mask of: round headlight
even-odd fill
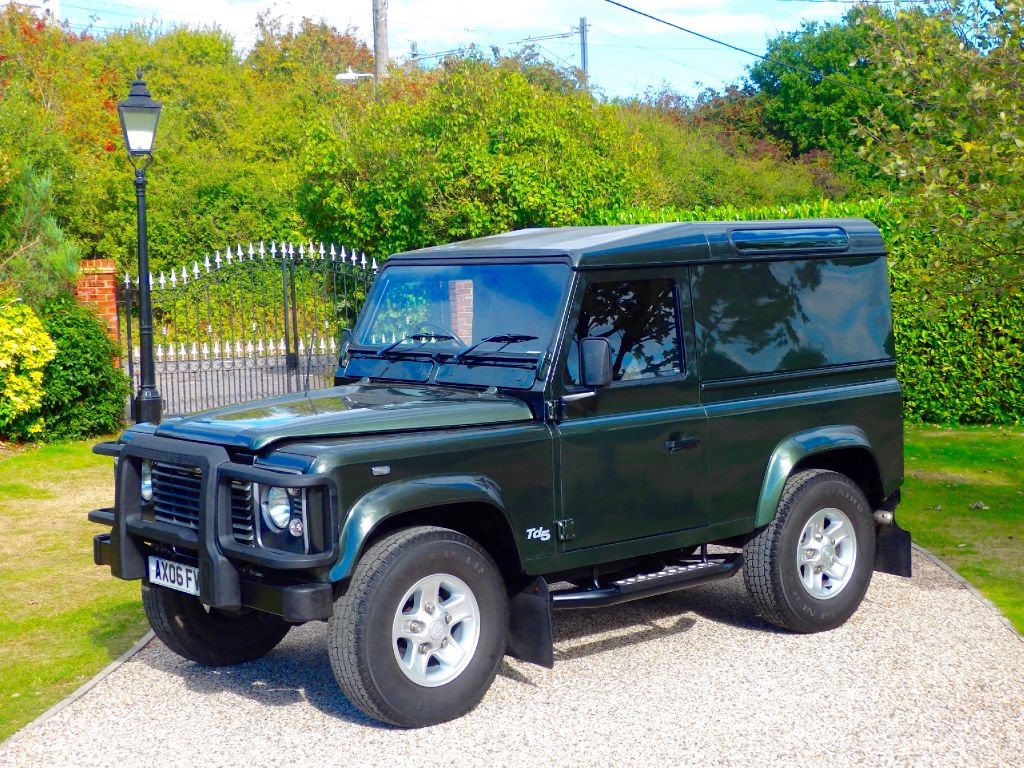
[[[148,461],[143,461],[140,470],[140,494],[142,499],[147,502],[152,500],[153,495],[152,464]]]
[[[285,489],[277,487],[271,487],[266,490],[261,506],[264,519],[268,525],[277,530],[285,530],[288,526],[291,514],[291,506],[288,494]]]

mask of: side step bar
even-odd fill
[[[615,581],[606,587],[580,590],[557,591],[550,594],[551,607],[556,610],[603,607],[631,601],[687,588],[729,577],[738,572],[742,564],[742,554],[733,554],[716,560],[669,566],[661,571],[650,574],[643,574]]]

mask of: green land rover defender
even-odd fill
[[[855,613],[875,570],[910,575],[910,537],[893,520],[903,476],[901,390],[897,381],[884,244],[876,227],[861,218],[532,229],[399,254],[387,260],[341,353],[334,386],[132,427],[95,451],[116,457],[115,506],[91,512],[89,518],[112,529],[94,538],[94,559],[122,579],[141,579],[144,608],[158,637],[176,653],[203,665],[233,664],[264,656],[298,623],[329,620],[328,651],[337,682],[354,705],[376,719],[412,728],[466,714],[486,694],[505,655],[552,666],[552,610],[608,606],[726,578],[739,571],[764,620],[803,634],[835,628]]]

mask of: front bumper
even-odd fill
[[[113,575],[123,579],[147,579],[147,557],[154,552],[175,559],[175,552],[195,562],[199,571],[200,600],[208,606],[227,609],[247,607],[276,614],[289,621],[299,622],[330,617],[333,605],[333,588],[326,578],[327,569],[337,560],[337,487],[331,476],[288,474],[232,462],[223,447],[181,441],[141,434],[125,444],[102,443],[93,448],[96,453],[118,457],[114,507],[89,512],[90,521],[111,526],[111,532],[94,537],[94,562],[109,566]],[[305,555],[275,551],[237,541],[232,533],[231,481],[251,482],[290,488],[315,489],[322,500],[323,520],[317,520],[321,538],[319,550]],[[139,467],[143,459],[196,469],[199,480],[197,528],[144,518],[139,489]]]
[[[275,585],[239,576],[240,598],[238,605],[233,607],[247,607],[278,615],[287,621],[297,623],[328,618],[332,615],[334,598],[331,584],[310,582],[288,585]],[[111,567],[114,561],[114,551],[109,533],[96,535],[93,540],[94,563]]]

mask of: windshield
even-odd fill
[[[397,266],[383,270],[359,319],[352,343],[382,359],[394,361],[409,360],[408,366],[389,366],[387,377],[424,379],[425,373],[414,361],[429,354],[444,367],[472,368],[491,358],[512,363],[517,357],[532,365],[551,343],[563,294],[569,281],[570,270],[567,264],[538,264]],[[462,380],[464,373],[441,373],[438,380]]]
[[[456,353],[489,337],[512,334],[532,338],[510,344],[504,349],[516,352],[539,352],[545,349],[553,333],[561,296],[568,279],[569,266],[561,264],[521,264],[517,265],[417,266],[388,268],[383,271],[357,326],[354,341],[359,346],[393,347],[393,352],[411,351],[426,344],[433,350]],[[487,352],[485,344],[479,351]]]

